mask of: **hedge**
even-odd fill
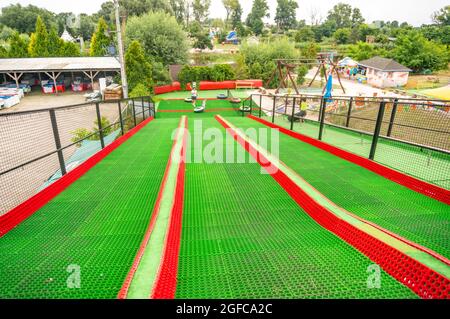
[[[218,82],[236,79],[236,74],[231,65],[225,64],[218,64],[211,67],[207,66],[193,66],[185,65],[181,70],[178,76],[180,82],[183,88],[189,83],[204,81],[213,81]]]

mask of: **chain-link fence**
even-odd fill
[[[12,113],[0,114],[0,215],[4,214],[63,176],[134,127],[155,114],[154,104],[150,96],[116,101],[95,102],[71,106]]]
[[[444,188],[450,189],[450,101],[400,98],[338,97],[334,97],[327,99],[321,96],[301,95],[296,96],[266,95],[254,94],[252,98],[253,108],[257,106],[258,110],[252,111],[252,115],[260,117],[282,126],[375,161]]]

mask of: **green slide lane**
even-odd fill
[[[129,299],[146,299],[150,298],[158,273],[164,250],[164,246],[169,223],[175,198],[178,172],[180,168],[179,164],[181,161],[181,153],[185,131],[186,118],[183,116],[177,132],[175,143],[172,150],[171,157],[170,166],[168,167],[165,185],[163,186],[161,200],[158,211],[156,212],[157,216],[155,225],[145,249],[144,253],[131,283],[127,297]]]
[[[150,123],[75,182],[67,189],[17,227],[0,239],[0,298],[116,298],[129,271],[148,225],[172,146],[171,136],[173,131],[178,125],[179,119],[161,119]]]
[[[369,289],[367,283],[371,278],[373,263],[365,256],[333,234],[323,228],[305,213],[270,175],[262,174],[260,164],[248,163],[187,163],[186,170],[184,211],[176,298],[416,298],[417,296],[406,287],[381,270],[381,288]],[[213,128],[220,131],[225,139],[228,134],[213,117],[202,121],[203,128]],[[225,144],[234,149],[236,157],[241,147],[230,137]],[[189,130],[193,131],[195,117],[190,117]],[[190,143],[192,153],[200,150],[198,145]]]
[[[340,219],[392,247],[418,261],[433,270],[440,273],[450,279],[450,267],[446,264],[430,255],[386,233],[371,225],[364,222],[345,210],[331,202],[296,173],[276,156],[272,154],[265,148],[252,139],[242,131],[226,120],[219,116],[220,120],[225,122],[239,136],[261,154],[280,171],[286,175],[291,180],[311,197],[315,201],[325,208]]]
[[[303,142],[281,133],[280,132],[279,155],[281,160],[321,193],[337,205],[358,216],[416,243],[433,250],[445,257],[450,258],[450,242],[448,238],[448,231],[450,223],[450,209],[447,205],[406,188],[355,164],[351,163]],[[268,128],[262,124],[248,118],[227,117],[229,121],[239,128],[245,129],[252,128]]]
[[[387,166],[446,189],[450,189],[450,156],[446,154],[434,151],[428,151],[421,148],[403,143],[390,140],[381,137],[378,142],[377,150],[375,156],[375,161]],[[332,145],[364,157],[368,159],[373,137],[344,129],[325,125],[323,135],[323,141]],[[314,122],[307,121],[303,123],[294,123],[294,131],[308,136],[317,139],[319,131],[319,124]],[[291,124],[286,117],[279,116],[275,118],[275,124],[290,129]],[[269,122],[273,119],[267,116],[262,117]]]
[[[192,118],[208,118],[212,117],[217,114],[220,114],[228,116],[233,116],[240,115],[243,114],[236,109],[240,106],[233,105],[229,101],[225,100],[208,100],[206,103],[206,112],[197,114],[193,112],[193,107],[192,103],[187,103],[182,100],[175,100],[173,101],[163,101],[159,102],[157,118],[175,118],[179,119],[181,115],[188,115]],[[197,105],[200,106],[204,101],[197,101]]]

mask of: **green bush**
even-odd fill
[[[179,81],[184,88],[188,83],[204,81],[220,81],[233,80],[236,78],[236,74],[230,65],[223,64],[219,64],[212,67],[204,66],[191,66],[187,65],[183,66],[183,67],[178,75]]]
[[[305,77],[307,74],[309,70],[309,67],[306,65],[300,65],[297,69],[297,84],[302,85],[304,84],[306,80]]]
[[[96,141],[100,140],[100,135],[97,133],[98,129],[98,120],[94,120],[94,127],[91,131],[85,128],[80,128],[70,133],[73,135],[72,140],[71,138],[72,143],[76,143],[77,146],[80,147],[82,143],[82,141],[86,139],[90,141]],[[101,123],[103,130],[103,136],[107,136],[112,133],[114,129],[110,122],[106,117],[102,117],[101,119]],[[86,137],[91,136],[88,138]]]
[[[217,82],[229,80],[235,80],[236,78],[236,74],[231,65],[227,64],[218,64],[213,66],[210,73],[211,79],[213,81],[217,81]]]
[[[256,79],[262,79],[265,83],[270,79],[276,68],[276,59],[292,59],[299,58],[299,53],[294,44],[285,38],[280,38],[268,43],[253,44],[245,43],[241,46],[240,53],[241,56],[238,63],[239,65],[238,74],[247,73],[248,77]],[[269,83],[269,88],[276,87],[279,82],[278,75],[275,75],[271,83]]]
[[[150,94],[150,88],[146,86],[142,83],[138,83],[130,93],[129,96],[132,98],[138,97],[149,96]]]

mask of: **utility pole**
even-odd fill
[[[121,75],[122,87],[124,98],[128,98],[128,86],[125,67],[124,54],[121,26],[119,12],[119,4],[118,0],[114,0],[115,10],[116,24],[117,34],[117,38],[119,50],[119,59],[121,70]]]

